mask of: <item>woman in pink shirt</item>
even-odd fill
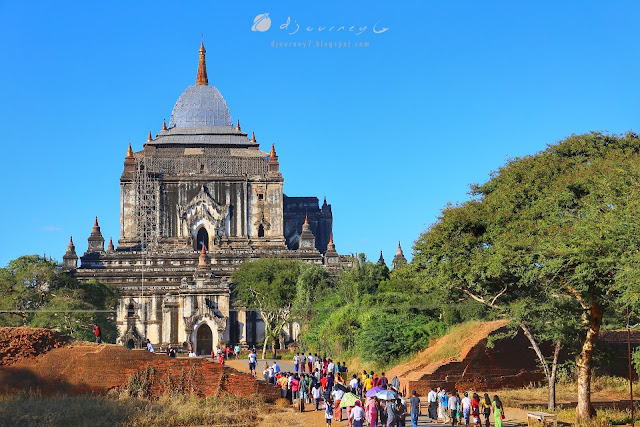
[[[298,398],[299,383],[298,375],[295,375],[291,381],[290,386],[292,393],[292,400],[294,400]]]
[[[377,427],[377,421],[378,415],[375,403],[375,398],[371,397],[367,397],[365,404],[365,409],[366,417],[369,423],[369,427]]]

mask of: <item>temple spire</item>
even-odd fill
[[[255,143],[256,142],[255,133],[256,132],[252,132],[252,135],[251,142]]]
[[[237,119],[237,123],[236,130],[241,131],[241,127],[240,124],[239,119]]]
[[[126,158],[127,156],[127,158],[131,158],[133,157],[133,153],[130,141],[129,144],[127,154]]]
[[[149,130],[149,132],[147,142],[149,142],[153,141],[151,130]]]
[[[199,56],[199,64],[197,76],[196,85],[208,85],[208,80],[206,68],[206,63],[205,59],[206,49],[202,40],[201,46],[199,50],[200,55]]]
[[[166,120],[167,119],[163,118],[163,123],[162,130],[167,130]]]

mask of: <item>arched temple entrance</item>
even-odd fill
[[[206,250],[209,250],[209,238],[208,233],[205,227],[201,227],[198,231],[196,239],[197,244],[196,246],[196,250],[201,252],[203,244],[204,244]]]
[[[209,325],[202,323],[197,330],[196,339],[196,347],[198,355],[210,355],[213,348],[213,335]]]

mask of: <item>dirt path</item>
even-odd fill
[[[299,426],[317,427],[327,427],[324,418],[324,411],[308,410],[302,413],[296,413],[291,416],[294,417],[300,421]],[[507,426],[522,425],[527,423],[527,411],[522,409],[512,408],[506,408],[505,413],[507,414],[507,418],[503,421],[503,425]],[[418,426],[434,426],[450,427],[450,424],[446,425],[441,423],[436,424],[430,423],[425,415],[419,417]],[[337,422],[334,420],[331,425],[332,427],[337,426],[344,427],[348,426],[347,421]],[[406,424],[407,426],[411,426],[410,417],[407,415]],[[343,417],[346,417],[346,411],[343,411]]]
[[[326,427],[323,410],[316,411],[312,409],[312,406],[307,406],[307,409],[302,413],[296,412],[291,415],[295,419],[299,421],[296,424],[307,427]],[[520,425],[527,424],[527,410],[518,408],[506,408],[505,413],[507,416],[503,423],[506,426]],[[242,372],[249,372],[248,364],[248,360],[229,360],[226,365]],[[419,420],[419,426],[439,426],[446,427],[451,425],[429,423],[427,417],[423,415]],[[293,370],[293,363],[291,362],[278,360],[278,363],[284,371],[289,371]],[[260,372],[265,361],[270,365],[273,363],[273,358],[264,360],[258,360],[258,368]],[[331,427],[346,427],[349,425],[347,421],[337,422],[334,420]],[[407,425],[411,427],[410,417],[407,417]],[[343,417],[346,417],[346,410],[343,410]],[[426,408],[423,408],[423,413],[426,413]]]

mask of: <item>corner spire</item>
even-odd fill
[[[149,130],[149,132],[147,142],[149,142],[153,141],[152,134],[151,135],[151,130]]]
[[[269,157],[272,158],[277,158],[274,144],[272,144],[270,155]]]
[[[131,143],[129,142],[127,154],[126,158],[127,156],[127,158],[131,158],[133,157],[133,153]]]
[[[241,131],[241,128],[240,123],[238,118],[237,123],[236,130]]]
[[[205,59],[206,49],[202,40],[201,46],[199,50],[199,64],[197,76],[196,85],[208,85],[208,80],[206,68],[206,63]]]
[[[309,225],[308,216],[308,214],[305,214],[305,220],[304,224]]]
[[[257,143],[255,136],[255,132],[252,132],[252,135],[251,142],[255,143],[256,141]]]
[[[162,130],[167,130],[166,120],[167,119],[163,118],[163,123]]]

